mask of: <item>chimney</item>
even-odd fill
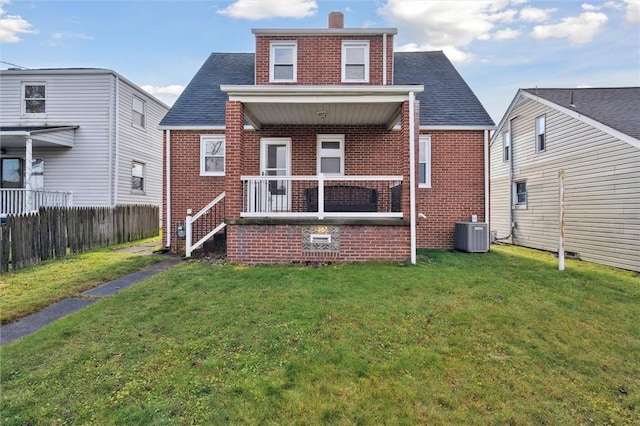
[[[328,27],[331,29],[340,29],[344,28],[344,17],[343,13],[337,11],[333,11],[329,13],[328,22]]]

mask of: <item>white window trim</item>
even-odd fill
[[[528,187],[526,186],[527,182],[526,180],[520,179],[521,180],[514,181],[513,184],[513,203],[514,209],[527,209],[528,199]],[[518,197],[517,186],[520,182],[525,184],[525,202],[523,203],[518,203]]]
[[[274,41],[270,43],[269,75],[269,82],[297,82],[297,41]],[[293,50],[293,74],[292,79],[276,79],[274,70],[275,64],[275,49],[278,47],[291,47]]]
[[[319,175],[321,172],[321,160],[323,156],[322,142],[339,142],[340,167],[341,173],[324,173],[325,176],[344,176],[345,172],[345,138],[344,134],[317,134],[317,174]]]
[[[226,164],[226,140],[224,135],[200,135],[200,176],[225,176]],[[223,171],[206,171],[206,142],[211,140],[216,141],[222,141],[224,149],[223,160]]]
[[[147,184],[146,175],[146,164],[143,162],[135,160],[132,160],[132,172],[131,176],[133,179],[133,166],[137,164],[141,166],[142,166],[142,189],[137,189],[131,188],[131,193],[134,194],[142,195],[146,194],[146,188]]]
[[[431,135],[419,135],[419,146],[425,143],[425,162],[426,166],[425,181],[424,183],[419,182],[419,188],[431,188]],[[421,163],[418,155],[419,164]],[[419,172],[418,174],[418,180],[419,178]]]
[[[23,81],[21,85],[21,115],[31,117],[46,117],[48,91],[46,82],[42,81]],[[26,111],[26,102],[27,98],[25,96],[25,86],[45,86],[45,97],[41,100],[44,100],[45,104],[45,113],[31,113]]]
[[[537,116],[535,119],[535,142],[536,152],[538,153],[545,152],[546,150],[546,141],[547,143],[546,134],[546,129],[547,125],[546,120],[546,116],[544,113],[543,115]],[[539,138],[540,134],[544,134],[544,149],[540,149]],[[539,122],[540,119],[543,119],[544,125],[544,132],[540,133]]]
[[[502,133],[502,148],[503,162],[507,162],[510,161],[510,158],[512,154],[511,149],[511,145],[512,145],[511,141],[510,132],[507,131]],[[504,154],[508,152],[508,155]],[[508,151],[506,149],[508,146]],[[507,142],[508,140],[508,144],[507,146]]]
[[[363,40],[359,41],[355,40],[349,40],[347,41],[342,41],[341,75],[341,80],[343,83],[354,82],[362,83],[363,82],[369,82],[370,54],[370,44],[368,40]],[[346,47],[364,47],[365,51],[364,52],[365,61],[364,66],[364,79],[346,79]]]
[[[131,103],[132,111],[132,127],[134,127],[139,129],[146,130],[147,124],[147,101],[142,98],[136,95],[132,95],[132,105]],[[142,103],[143,109],[143,126],[141,126],[135,123],[133,119],[133,112],[139,112],[135,110],[134,105],[136,99]]]

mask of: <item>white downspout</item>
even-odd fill
[[[484,130],[484,183],[485,189],[484,193],[485,201],[484,205],[485,205],[484,213],[485,221],[487,224],[486,230],[487,228],[487,251],[489,250],[490,242],[490,221],[489,217],[490,211],[489,172],[490,163],[489,160],[489,130]]]
[[[383,85],[387,85],[387,32],[383,33],[383,68],[382,83]]]
[[[171,131],[166,129],[166,198],[166,247],[171,247],[171,235],[173,231],[171,220],[171,174],[170,170],[171,158],[171,152],[170,148],[171,140]]]
[[[415,105],[415,92],[409,92],[409,126],[410,150],[409,154],[410,168],[410,225],[411,257],[411,263],[416,265],[416,205],[415,170]]]
[[[116,76],[116,81],[115,108],[115,126],[116,130],[115,139],[115,155],[114,166],[115,170],[114,177],[114,189],[113,206],[117,205],[118,201],[119,171],[120,128],[119,100],[120,96],[119,86],[120,78]]]

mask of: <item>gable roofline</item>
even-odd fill
[[[313,29],[262,29],[251,29],[253,35],[260,36],[343,36],[347,35],[352,36],[374,36],[386,34],[389,35],[397,35],[397,28],[335,28]]]
[[[618,130],[599,121],[574,110],[567,108],[528,91],[527,89],[519,89],[517,93],[496,129],[491,141],[491,146],[497,140],[500,132],[511,115],[512,111],[522,98],[530,99],[560,112],[568,116],[593,127],[635,147],[640,149],[640,140],[632,136]]]

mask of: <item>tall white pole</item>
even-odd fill
[[[31,137],[26,138],[25,155],[25,177],[24,175],[25,183],[25,211],[29,212],[33,210],[33,203],[32,184],[31,180],[32,174],[32,163],[33,159],[32,150],[32,146],[33,142]]]
[[[559,263],[558,267],[561,272],[565,269],[564,254],[564,188],[565,174],[563,170],[558,171],[559,187],[559,236],[558,259]]]
[[[411,264],[416,264],[417,260],[416,250],[417,246],[416,237],[417,239],[417,232],[416,228],[417,224],[416,213],[416,193],[415,170],[415,115],[415,92],[409,92],[409,142],[409,163],[410,176],[409,180],[410,196],[410,228]]]

